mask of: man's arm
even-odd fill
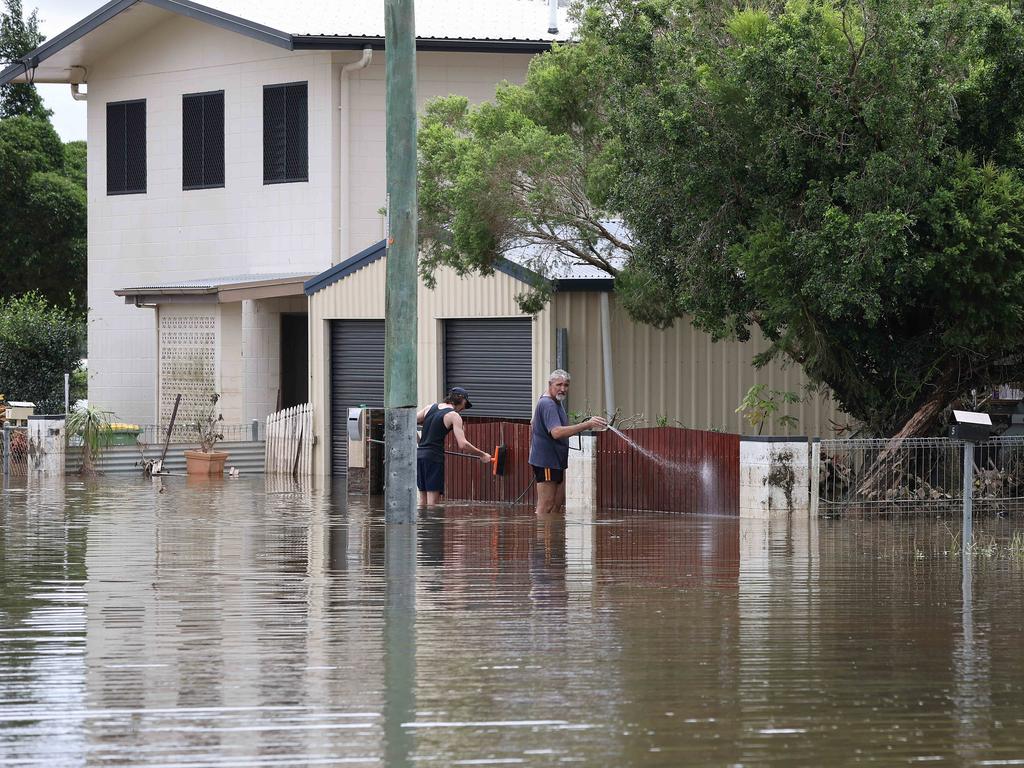
[[[445,419],[451,427],[456,439],[457,444],[460,450],[467,450],[477,454],[482,462],[489,462],[492,458],[490,454],[475,447],[466,439],[464,429],[464,424],[460,414],[453,411],[446,415]]]
[[[576,425],[560,426],[554,427],[549,430],[550,435],[555,439],[558,440],[570,437],[591,429],[601,430],[607,426],[607,422],[603,417],[595,416],[587,420]]]
[[[424,420],[426,415],[431,407],[431,404],[423,408],[417,412],[416,417],[416,424],[422,424]]]

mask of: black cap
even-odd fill
[[[468,409],[473,407],[470,401],[468,392],[465,388],[456,386],[451,388],[449,391],[449,396],[454,395],[462,397],[465,401],[465,407]]]

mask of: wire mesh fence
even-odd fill
[[[824,440],[820,442],[820,464],[818,468],[818,507],[821,514],[841,512],[912,513],[954,512],[963,508],[964,442],[942,438],[917,438],[904,440],[870,439]],[[975,510],[998,512],[1024,508],[1024,437],[997,438],[975,445],[973,453],[974,465],[971,495]]]
[[[0,453],[2,457],[3,475],[8,476],[26,476],[28,467],[28,427],[5,425],[2,432],[3,438],[0,442]]]

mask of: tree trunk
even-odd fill
[[[885,480],[892,477],[884,471],[907,439],[926,436],[933,427],[945,408],[959,395],[958,378],[954,371],[947,371],[937,382],[935,391],[925,400],[904,424],[890,439],[885,447],[872,463],[857,489],[858,496],[877,498],[888,490]]]

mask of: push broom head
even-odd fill
[[[492,464],[492,475],[500,477],[504,476],[507,458],[507,447],[504,445],[499,445],[495,447],[491,462]]]

